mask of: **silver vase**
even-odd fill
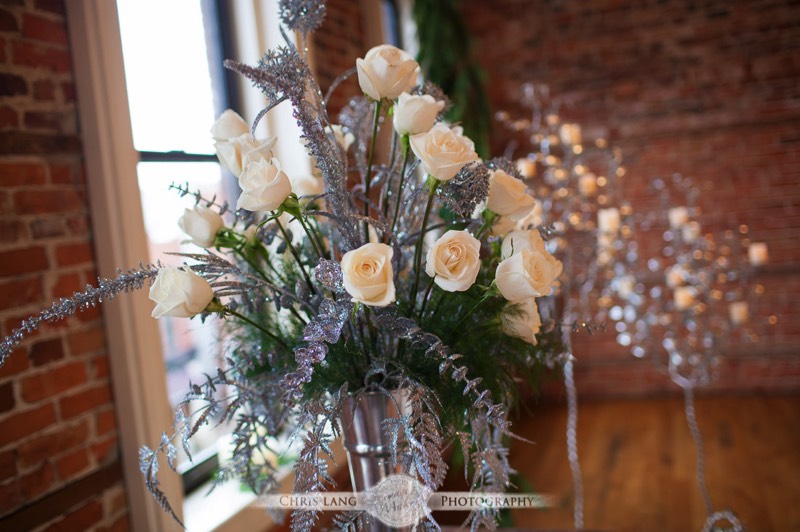
[[[345,400],[341,416],[343,441],[347,454],[353,491],[363,492],[376,485],[390,475],[406,473],[400,464],[393,465],[392,461],[389,436],[383,431],[383,421],[390,418],[397,418],[402,415],[407,416],[412,412],[409,400],[410,392],[406,389],[399,389],[389,393],[368,391]],[[397,530],[410,530],[410,528],[392,528],[373,518],[369,531],[378,532]]]

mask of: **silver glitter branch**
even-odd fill
[[[11,334],[3,339],[0,345],[0,367],[4,364],[6,360],[23,339],[43,324],[56,322],[67,318],[79,312],[92,308],[121,294],[131,292],[142,288],[153,281],[162,265],[144,265],[140,263],[139,267],[125,272],[118,271],[118,277],[111,279],[99,278],[97,287],[87,286],[85,290],[74,294],[68,298],[62,298],[35,316],[23,320],[19,327],[13,330]]]

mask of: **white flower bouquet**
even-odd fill
[[[345,399],[367,391],[409,390],[412,413],[386,426],[393,439],[394,459],[409,464],[422,483],[434,491],[442,483],[447,467],[440,454],[447,440],[458,440],[471,475],[471,490],[505,490],[510,470],[502,437],[509,431],[508,412],[516,400],[520,378],[535,382],[538,364],[558,351],[559,332],[543,330],[536,299],[550,295],[558,284],[562,264],[548,252],[538,228],[531,225],[537,203],[509,160],[480,161],[471,140],[457,127],[441,121],[448,101],[432,83],[418,84],[419,66],[409,54],[390,45],[377,46],[355,63],[362,96],[355,97],[334,122],[329,118],[324,98],[302,54],[290,44],[268,53],[256,67],[226,61],[226,66],[249,77],[270,102],[251,127],[233,111],[222,113],[212,130],[220,163],[238,177],[241,192],[234,210],[177,185],[178,191],[197,200],[179,221],[180,228],[205,252],[185,255],[185,267],[142,266],[57,303],[27,321],[2,343],[2,361],[38,323],[59,319],[125,291],[149,285],[154,317],[223,317],[227,367],[190,389],[186,402],[206,405],[191,415],[178,409],[174,436],[166,435],[155,449],[142,447],[139,458],[148,487],[165,510],[172,511],[155,478],[160,455],[174,468],[178,438],[185,444],[203,423],[228,421],[233,424],[234,459],[219,472],[217,481],[238,477],[259,495],[275,490],[277,464],[255,458],[269,451],[268,435],[295,434],[304,441],[295,468],[295,492],[322,491],[331,484],[322,455],[330,453],[329,442],[339,434],[338,421]],[[306,146],[319,171],[319,181],[296,190],[272,152],[275,139],[256,139],[253,132],[261,116],[286,100],[292,105]],[[289,28],[307,32],[318,22],[320,5],[309,11],[304,3],[284,2],[283,18]],[[310,529],[317,512],[297,510],[293,518],[293,529]],[[494,522],[496,509],[473,511],[469,522],[474,528]],[[383,161],[375,153],[381,127],[394,129]],[[343,527],[352,526],[365,516],[348,516],[336,521]]]

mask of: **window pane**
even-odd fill
[[[214,153],[210,132],[214,119],[212,87],[207,57],[200,0],[117,0],[125,69],[135,148],[140,151],[184,151],[190,153]]]
[[[183,185],[187,183],[191,191],[200,190],[204,198],[210,199],[216,195],[220,204],[224,199],[222,170],[217,163],[204,163],[149,162],[137,164],[138,180],[151,261],[160,261],[165,264],[182,265],[184,258],[165,254],[172,252],[201,253],[201,248],[189,243],[182,243],[187,237],[178,227],[177,223],[185,208],[191,208],[195,203],[194,196],[182,196],[175,190],[168,189],[171,183]],[[199,319],[167,318],[158,319],[161,334],[162,346],[165,360],[166,378],[170,403],[174,408],[181,400],[189,389],[188,382],[201,383],[205,380],[204,374],[213,375],[223,365],[219,344],[217,340],[218,326],[213,317],[202,323]],[[211,431],[209,426],[204,426],[198,434],[190,440],[194,454],[203,449],[213,446],[222,433]]]

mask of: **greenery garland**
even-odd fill
[[[414,0],[413,17],[416,25],[419,44],[418,61],[426,79],[438,85],[451,98],[453,105],[446,117],[450,122],[460,122],[466,135],[474,141],[477,153],[484,158],[488,158],[490,153],[491,111],[485,87],[486,73],[474,57],[474,41],[464,21],[459,8],[460,0]]]

